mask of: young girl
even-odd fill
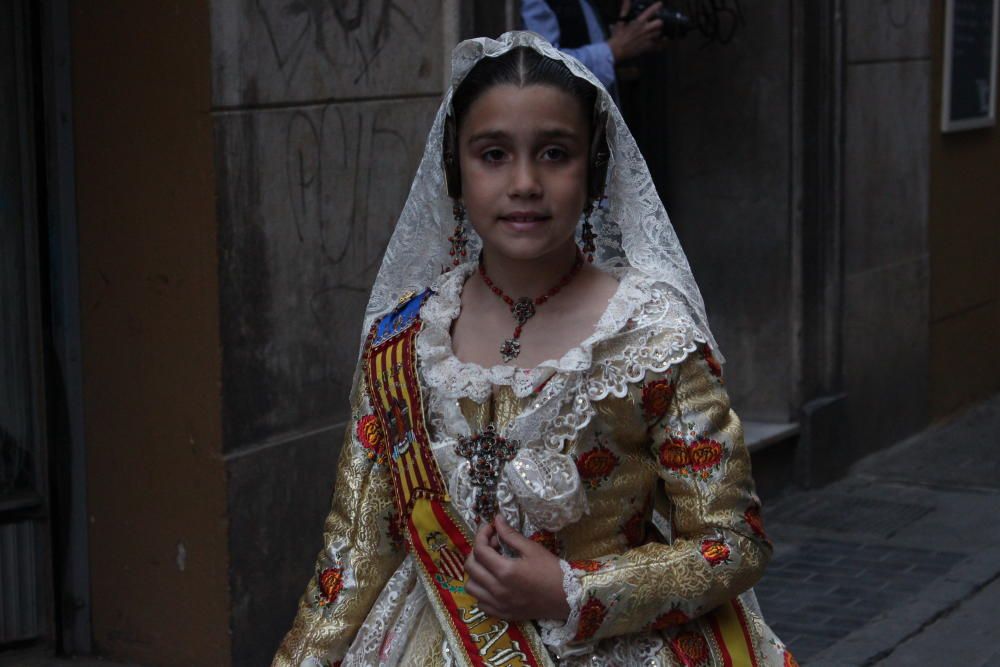
[[[363,347],[352,394],[353,421],[342,449],[333,502],[315,572],[273,665],[790,665],[795,661],[764,623],[752,591],[770,555],[738,418],[730,409],[718,354],[694,280],[641,156],[608,93],[585,68],[530,32],[462,42],[453,53],[453,81],[431,130],[422,163],[378,274],[367,312]]]

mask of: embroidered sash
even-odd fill
[[[758,663],[751,633],[747,623],[746,614],[739,598],[734,598],[712,612],[709,616],[709,624],[723,660],[723,667],[758,667]]]
[[[445,483],[430,448],[422,394],[418,379],[415,340],[422,326],[418,310],[431,291],[403,300],[392,313],[375,323],[366,341],[363,364],[367,392],[387,448],[386,464],[391,474],[397,511],[405,521],[407,543],[418,562],[420,575],[432,605],[460,665],[472,667],[548,667],[553,664],[531,623],[515,623],[489,616],[479,609],[476,601],[465,589],[466,575],[463,563],[472,550],[472,536],[452,506]]]

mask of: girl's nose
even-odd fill
[[[535,197],[541,195],[541,184],[534,166],[530,160],[516,160],[513,166],[509,191],[510,197]]]

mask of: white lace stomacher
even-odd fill
[[[544,387],[501,435],[520,442],[516,456],[505,468],[497,489],[500,510],[513,526],[521,526],[524,519],[533,526],[554,532],[580,519],[587,510],[587,500],[574,462],[566,446],[587,427],[596,411],[593,404],[609,395],[624,396],[629,383],[640,381],[649,370],[662,372],[688,355],[704,337],[682,308],[676,308],[669,287],[631,269],[612,270],[620,284],[592,334],[557,360],[545,361],[532,370],[500,365],[489,368],[461,361],[453,354],[450,329],[460,310],[462,286],[476,265],[468,263],[437,279],[420,313],[425,326],[415,344],[423,379],[428,390],[428,414],[433,434],[432,449],[447,479],[456,507],[471,526],[475,526],[472,504],[474,489],[468,480],[468,462],[458,457],[454,450],[458,437],[471,435],[457,399],[467,397],[480,403],[488,399],[495,385],[508,385],[520,399],[531,396],[544,380]]]

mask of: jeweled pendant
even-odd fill
[[[534,302],[530,297],[520,297],[514,304],[512,308],[513,315],[518,324],[522,325],[535,315],[536,309]]]
[[[513,338],[507,338],[500,347],[500,352],[504,362],[509,362],[518,356],[520,351],[520,342]]]

